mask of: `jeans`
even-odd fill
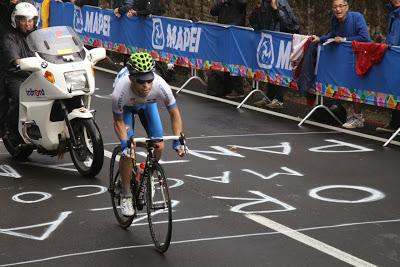
[[[268,98],[272,101],[273,99],[277,99],[278,101],[283,103],[284,97],[283,92],[283,88],[280,87],[280,86],[273,84],[268,84],[267,95]]]
[[[5,129],[6,126],[10,132],[11,131],[18,132],[19,110],[19,90],[20,86],[25,79],[20,77],[12,77],[1,75],[0,80],[2,80],[0,84],[0,129]]]

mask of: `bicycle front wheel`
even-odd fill
[[[128,228],[132,223],[134,216],[126,216],[122,215],[120,208],[120,199],[122,192],[122,179],[119,170],[119,159],[121,155],[121,146],[117,146],[114,150],[111,158],[110,169],[110,174],[109,178],[110,182],[109,187],[109,191],[111,195],[111,200],[114,213],[117,220],[121,227]]]
[[[148,220],[151,236],[156,248],[159,252],[164,253],[168,248],[170,244],[172,232],[172,211],[166,176],[162,167],[159,163],[155,163],[152,168],[150,168],[147,176],[146,197],[146,201]]]

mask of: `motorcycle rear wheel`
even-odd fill
[[[89,177],[93,177],[97,175],[100,171],[102,167],[104,158],[104,150],[102,138],[99,130],[96,124],[93,119],[75,119],[71,121],[72,128],[74,132],[77,143],[77,147],[74,148],[72,142],[70,142],[70,151],[71,157],[78,172],[84,176]]]

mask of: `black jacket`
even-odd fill
[[[85,5],[93,6],[97,7],[99,3],[99,0],[76,0],[74,4],[80,7],[81,7]]]
[[[263,0],[260,8],[255,8],[252,12],[249,17],[249,22],[251,26],[255,30],[261,30],[280,31],[279,14],[278,10],[274,10],[272,9],[270,0]]]
[[[119,9],[119,13],[123,15],[123,14],[127,13],[130,9],[134,9],[134,0],[111,0],[112,7],[113,9],[117,8]]]
[[[15,5],[10,5],[10,1],[8,0],[0,0],[0,38],[8,31],[10,30],[11,26],[11,14]]]
[[[26,39],[26,35],[15,29],[11,29],[3,38],[2,43],[3,48],[1,57],[4,64],[4,69],[8,75],[23,77],[27,77],[29,74],[23,71],[17,70],[15,63],[15,60],[34,56],[34,53],[30,49],[27,43]]]
[[[151,15],[156,15],[160,16],[162,14],[162,10],[160,0],[135,0],[134,3],[134,10],[136,10],[139,16],[140,15],[148,15],[153,14]]]
[[[213,6],[210,11],[211,16],[218,16],[218,23],[224,24],[241,26],[245,26],[246,14],[246,10],[247,0],[215,0]]]

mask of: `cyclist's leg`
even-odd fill
[[[133,162],[132,157],[135,155],[127,155],[123,154],[120,159],[119,164],[120,173],[121,173],[123,191],[122,194],[125,197],[132,197],[132,193],[130,189],[130,183],[133,165]],[[134,127],[133,120],[133,116],[132,111],[128,110],[126,110],[123,114],[123,118],[127,131],[127,135],[129,140],[134,135],[133,128]],[[133,153],[133,150],[129,152]]]
[[[164,134],[161,120],[159,115],[157,103],[156,102],[150,103],[145,106],[139,113],[139,117],[143,126],[144,127],[149,138],[155,140],[156,144],[155,145],[155,152],[157,159],[160,159],[164,148],[164,142],[160,140],[162,140]]]

